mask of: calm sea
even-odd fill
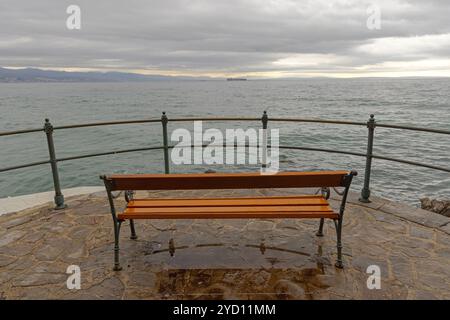
[[[215,81],[169,81],[138,83],[66,83],[0,84],[0,131],[5,131],[41,127],[48,116],[55,126],[98,121],[153,118],[159,118],[163,110],[170,117],[217,116],[261,116],[266,109],[270,117],[297,117],[365,121],[373,112],[378,122],[450,130],[450,79],[355,79],[349,80],[307,79],[301,80],[267,80],[239,82]],[[55,131],[54,137],[58,157],[147,146],[161,146],[161,124],[127,125]],[[373,194],[417,205],[419,197],[427,196],[450,198],[450,174],[381,160],[374,160],[371,186]],[[163,172],[162,150],[90,158],[59,163],[61,183],[64,188],[89,185],[100,185],[99,174],[118,172]],[[450,136],[426,133],[376,128],[374,152],[377,154],[450,167]],[[280,144],[365,152],[367,135],[366,127],[269,122],[270,128],[280,128]],[[357,169],[361,174],[354,183],[353,190],[359,190],[362,184],[365,158],[319,152],[281,150],[281,170],[342,169]],[[0,137],[0,168],[48,159],[48,152],[44,133]],[[0,173],[0,197],[11,196],[52,190],[52,183],[49,165]],[[202,171],[207,167],[193,166],[172,166],[172,172]],[[183,128],[192,129],[192,123],[170,123],[169,129]],[[246,170],[251,168],[227,166],[214,168],[223,171]],[[229,128],[231,123],[209,123],[204,127]],[[230,127],[260,127],[260,123],[237,123]]]

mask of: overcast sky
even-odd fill
[[[263,77],[290,77],[325,76],[339,77],[360,76],[450,76],[450,0],[393,0],[387,1],[339,0],[127,0],[0,0],[0,67],[33,67],[69,70],[105,70],[128,71],[149,74]],[[81,9],[81,30],[70,30],[66,27],[67,7],[76,3]],[[367,11],[371,5],[377,5],[381,13],[381,29],[367,28],[367,21],[373,11]]]

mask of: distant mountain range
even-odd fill
[[[6,82],[10,83],[19,82],[119,82],[134,81],[139,82],[150,81],[173,80],[207,80],[210,78],[202,77],[185,77],[156,75],[145,75],[132,73],[112,72],[75,72],[55,71],[45,70],[34,68],[12,69],[0,67],[0,82]]]

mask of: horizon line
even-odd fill
[[[375,75],[381,72],[369,72],[365,75],[357,74],[351,72],[347,73],[323,73],[316,75],[306,72],[304,76],[300,75],[284,76],[261,76],[251,75],[259,72],[238,73],[228,74],[230,73],[213,75],[209,72],[201,73],[191,73],[163,72],[157,73],[139,72],[135,69],[126,69],[128,70],[116,69],[80,68],[66,67],[42,67],[28,66],[24,67],[4,66],[0,66],[0,69],[15,71],[31,69],[31,70],[48,71],[72,74],[78,73],[93,74],[101,74],[116,73],[121,74],[148,77],[156,76],[157,77],[167,77],[167,80],[175,80],[184,78],[184,80],[225,80],[228,78],[244,78],[248,80],[290,80],[313,79],[381,79],[385,78],[400,79],[412,79],[416,78],[425,79],[443,79],[450,78],[450,75],[428,75],[424,74],[408,75],[399,75],[400,72],[393,72],[383,75]],[[33,81],[36,82],[90,82],[88,81],[72,81],[57,80],[53,81]],[[152,79],[142,79],[141,82],[152,81]],[[127,80],[123,80],[118,82],[127,82]],[[161,82],[166,79],[160,79]]]

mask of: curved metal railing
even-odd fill
[[[25,168],[47,164],[51,165],[55,195],[55,199],[56,209],[65,208],[64,197],[61,191],[57,163],[61,162],[93,157],[135,152],[155,150],[163,150],[164,154],[165,173],[170,173],[170,163],[168,150],[174,146],[169,146],[167,127],[169,120],[164,111],[160,119],[148,119],[113,121],[88,123],[59,126],[54,126],[50,123],[49,119],[45,119],[45,125],[40,128],[0,132],[0,137],[33,133],[44,132],[46,135],[49,154],[49,160],[35,162],[0,168],[0,173]],[[143,124],[146,123],[162,123],[163,145],[161,146],[117,150],[57,158],[53,138],[53,134],[55,130],[64,130],[89,127],[138,124]],[[268,121],[275,122],[313,123],[343,125],[364,126],[368,128],[367,149],[365,153],[319,148],[291,146],[279,146],[280,149],[298,150],[333,153],[349,155],[361,157],[365,157],[366,161],[364,183],[361,193],[360,202],[370,202],[370,179],[372,163],[372,159],[378,159],[437,170],[450,173],[450,168],[374,154],[373,153],[374,132],[376,127],[433,133],[438,134],[450,135],[450,131],[445,130],[377,123],[372,114],[367,122],[359,122],[321,119],[293,118],[269,118],[265,111],[262,117],[205,117],[171,118],[170,122],[214,121],[218,122],[237,121],[258,121],[262,122],[262,127],[267,128]]]

